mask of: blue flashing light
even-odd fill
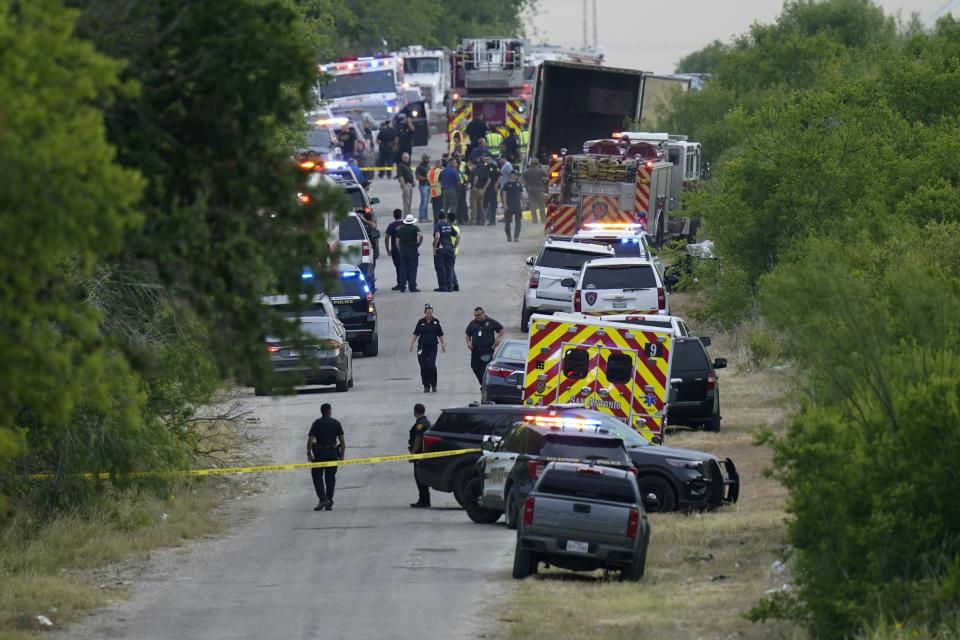
[[[358,273],[360,272],[352,271],[345,271],[341,273],[341,278],[344,279],[349,279],[354,278],[361,274]]]
[[[328,170],[337,170],[347,168],[348,163],[344,161],[337,161],[327,161],[324,166]]]
[[[308,271],[303,271],[301,274],[301,279],[305,281],[314,279],[314,275],[312,272]]]

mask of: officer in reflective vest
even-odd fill
[[[525,156],[527,152],[529,144],[529,130],[524,129],[519,132],[520,155]]]
[[[431,203],[434,223],[438,220],[438,214],[442,207],[442,190],[439,179],[443,166],[442,160],[437,160],[432,168],[428,171],[427,178],[430,191]]]
[[[493,155],[499,154],[503,136],[499,133],[495,131],[489,131],[485,137],[487,150]]]

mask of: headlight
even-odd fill
[[[698,472],[703,476],[707,476],[706,467],[705,463],[699,461],[678,459],[666,458],[665,461],[671,466],[678,468],[683,468],[693,470]]]

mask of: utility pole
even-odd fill
[[[592,0],[592,9],[593,29],[592,34],[593,38],[593,47],[595,50],[598,46],[598,33],[597,10],[597,0]]]

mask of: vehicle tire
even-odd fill
[[[379,347],[379,341],[378,336],[374,336],[372,339],[363,346],[362,351],[364,357],[374,357],[378,355]]]
[[[638,480],[638,486],[639,492],[643,501],[645,510],[649,513],[671,512],[676,509],[676,500],[673,489],[668,481],[659,476],[653,475],[641,476]]]
[[[524,299],[521,316],[521,330],[524,334],[529,332],[529,324],[532,313],[527,309],[526,299]]]
[[[721,418],[719,415],[715,415],[711,420],[704,424],[704,430],[711,432],[720,432],[721,428]]]
[[[353,388],[354,384],[354,379],[352,375],[348,381],[348,388]]]
[[[452,492],[455,499],[460,506],[464,506],[465,497],[464,496],[467,484],[476,476],[476,470],[471,466],[465,466],[457,471],[454,475],[452,482]]]
[[[645,564],[647,551],[647,547],[645,544],[639,555],[633,563],[623,568],[621,571],[620,577],[621,581],[638,581],[644,576],[645,570]]]
[[[515,555],[512,575],[514,579],[523,579],[536,572],[537,566],[537,562],[529,551],[521,549],[520,545],[518,541],[515,551]]]
[[[337,381],[335,384],[336,392],[347,392],[350,387],[349,380],[345,380],[344,382]]]
[[[479,504],[479,499],[482,492],[482,480],[478,477],[474,477],[466,486],[464,493],[464,507],[468,516],[473,522],[481,524],[491,524],[497,521],[503,513],[500,511],[486,508]]]
[[[516,503],[516,494],[512,487],[507,489],[505,504],[505,521],[508,529],[513,530],[517,529],[518,525],[518,511]]]

